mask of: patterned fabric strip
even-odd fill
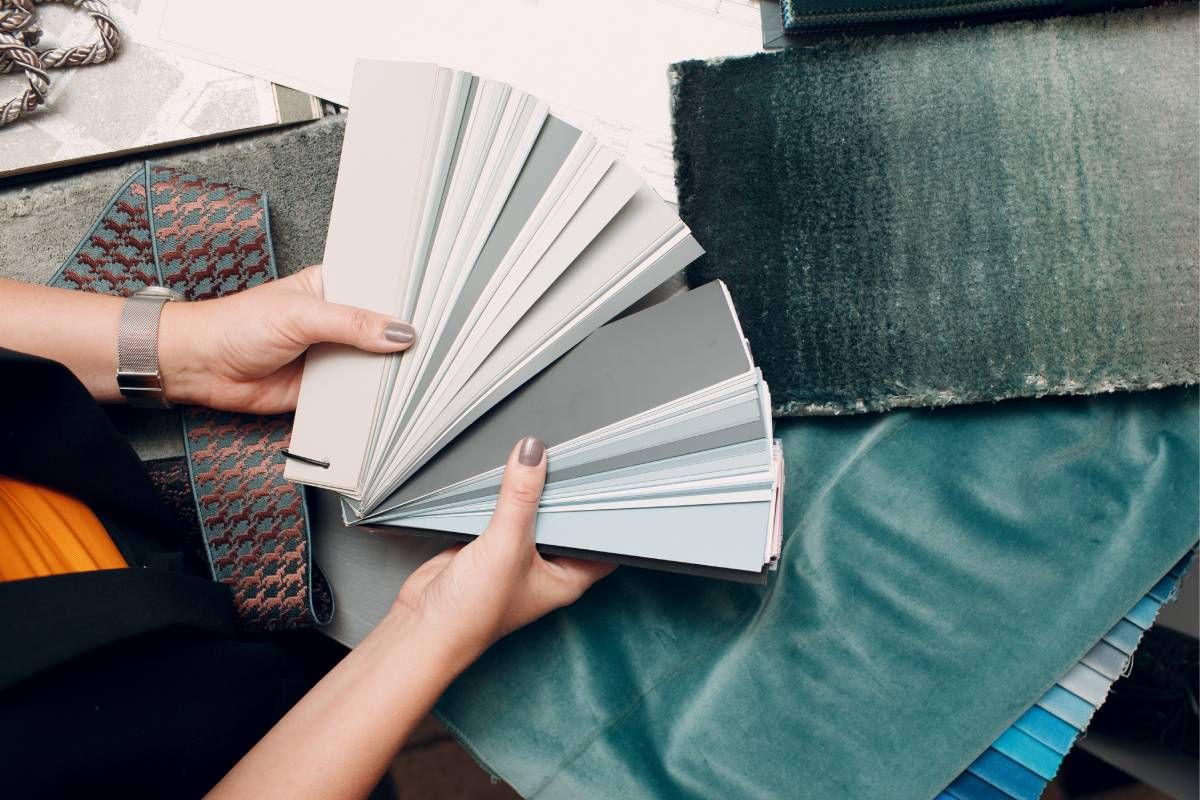
[[[333,603],[327,582],[313,564],[306,507],[302,488],[283,479],[283,451],[290,436],[291,415],[263,417],[188,407],[182,413],[187,460],[204,547],[215,579],[231,586],[239,622],[250,630],[285,630],[327,623],[332,617]],[[147,164],[125,182],[49,284],[84,291],[126,296],[151,283],[169,286],[191,300],[215,298],[256,286],[276,277],[265,195],[165,167]]]
[[[94,293],[128,296],[149,283],[158,283],[154,262],[152,238],[146,208],[147,189],[142,177],[144,173],[140,171],[129,178],[111,199],[87,233],[59,270],[49,281],[50,285]]]

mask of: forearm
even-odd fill
[[[408,736],[453,679],[498,638],[552,610],[573,602],[587,587],[614,569],[612,565],[565,558],[547,562],[535,550],[534,524],[547,466],[544,443],[527,435],[510,451],[494,513],[486,530],[468,544],[447,549],[418,567],[405,581],[388,616],[242,759],[213,791],[212,797],[364,798],[375,786]]]
[[[123,300],[118,297],[65,290],[0,279],[0,347],[40,356],[63,363],[74,373],[94,397],[102,401],[120,400],[116,380],[118,326]]]
[[[320,681],[234,768],[209,795],[214,798],[365,798],[380,779],[411,732],[466,663],[441,645],[436,634],[420,628],[401,611],[394,611],[354,650]]]
[[[62,363],[71,370],[93,397],[102,402],[123,402],[117,385],[118,331],[125,298],[29,284],[0,278],[0,347],[46,358]],[[169,399],[178,403],[196,403],[203,397],[203,378],[190,368],[198,361],[192,343],[196,337],[194,316],[200,304],[167,303],[162,310],[158,337],[159,363],[165,391]]]

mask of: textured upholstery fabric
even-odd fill
[[[946,24],[1029,17],[1148,4],[1137,0],[911,0],[905,3],[894,0],[782,0],[780,7],[783,29],[790,34],[871,30],[889,31],[938,22]]]
[[[334,608],[323,577],[311,562],[308,524],[302,488],[283,479],[284,450],[291,431],[291,415],[257,416],[187,406],[181,412],[194,505],[213,578],[232,587],[235,611],[243,628],[261,630],[283,630],[327,623]],[[172,168],[145,164],[123,183],[50,283],[63,288],[126,296],[151,283],[167,286],[191,301],[217,298],[276,278],[265,195]]]
[[[1002,733],[936,800],[972,800],[981,794],[976,789],[978,781],[983,780],[992,791],[983,795],[996,797],[995,789],[999,787],[1014,800],[1037,800],[1057,773],[1065,757],[1078,738],[1086,732],[1096,709],[1106,702],[1112,687],[1130,668],[1143,632],[1152,624],[1163,604],[1172,601],[1195,556],[1192,550],[1165,576],[1090,650],[1049,689],[1009,728]],[[1160,707],[1172,704],[1179,710],[1186,701],[1181,695],[1169,699],[1159,696]],[[1126,682],[1117,691],[1118,698],[1128,690]],[[1139,664],[1145,659],[1144,651],[1137,650]]]
[[[1033,401],[843,418],[786,421],[778,425],[787,456],[786,542],[779,572],[765,589],[626,569],[618,570],[575,605],[503,640],[453,686],[437,707],[440,714],[484,763],[528,797],[697,797],[930,798],[945,788],[1100,640],[1197,541],[1197,393],[1177,388],[1151,393]]]
[[[727,283],[779,414],[837,412],[1194,382],[1200,374],[1197,315],[1200,184],[1200,86],[1195,79],[1200,43],[1196,4],[846,42],[714,62],[685,62],[675,67],[675,142],[681,214],[708,253],[688,271],[694,286],[719,278]]]

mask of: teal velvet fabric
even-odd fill
[[[767,588],[622,568],[575,604],[503,640],[450,688],[437,707],[440,716],[483,763],[527,796],[573,798],[697,797],[932,798],[950,783],[1105,634],[1196,543],[1200,513],[1196,390],[1179,390],[789,421],[778,425],[788,462],[784,557]]]

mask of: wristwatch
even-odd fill
[[[127,298],[123,308],[118,331],[118,353],[117,384],[120,391],[131,406],[165,409],[172,407],[165,397],[158,355],[159,322],[163,305],[167,302],[183,300],[183,295],[163,286],[146,286]]]

